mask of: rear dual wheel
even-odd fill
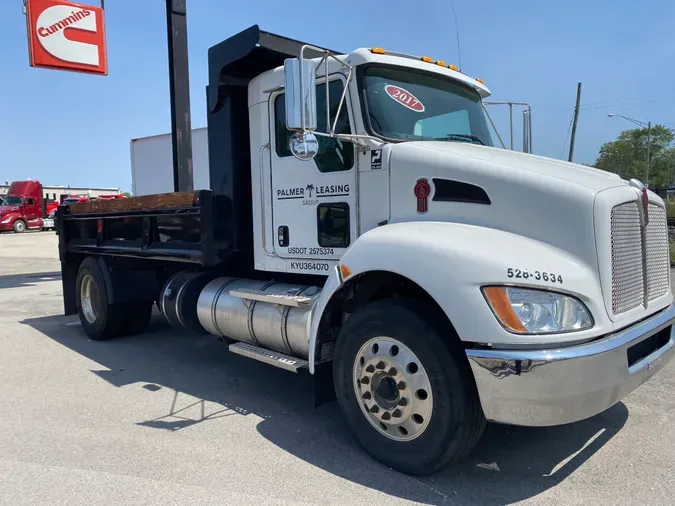
[[[358,311],[347,320],[339,335],[334,356],[334,380],[338,402],[356,438],[366,451],[383,463],[406,474],[423,475],[432,473],[465,456],[478,442],[486,424],[468,363],[459,344],[441,337],[445,333],[451,333],[435,315],[415,300],[389,299],[371,303]]]
[[[133,335],[144,331],[148,324],[151,316],[152,302],[125,304],[114,304],[109,302],[105,281],[96,257],[86,257],[80,265],[76,282],[76,301],[80,322],[87,335],[93,340],[104,340],[123,335]]]

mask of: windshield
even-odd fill
[[[492,144],[478,92],[467,86],[440,76],[389,67],[371,66],[365,69],[362,82],[365,104],[372,132],[381,137],[393,140],[442,140],[477,143],[491,146]]]
[[[22,199],[23,198],[19,197],[7,196],[9,197],[5,197],[5,205],[21,205],[22,203]]]

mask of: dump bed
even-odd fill
[[[214,196],[208,189],[192,192],[168,193],[103,201],[94,201],[61,206],[57,213],[57,228],[59,236],[59,249],[61,261],[66,261],[67,254],[83,254],[110,255],[199,264],[205,266],[218,265],[235,252],[227,240],[226,220],[217,220],[216,215],[223,217],[224,197]]]

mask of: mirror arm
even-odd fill
[[[348,85],[352,75],[353,67],[342,59],[332,54],[328,51],[311,45],[302,45],[299,56],[301,73],[302,72],[304,59],[304,50],[310,49],[324,54],[317,66],[318,69],[323,62],[324,68],[324,80],[326,88],[326,122],[331,136],[335,135],[335,130],[338,118],[345,99]],[[328,58],[332,58],[349,69],[346,82],[338,108],[334,122],[330,122],[330,104],[329,85],[328,62]],[[300,101],[301,112],[301,125],[304,132],[305,130],[305,122],[304,99]],[[304,79],[300,79],[300,92],[302,97],[304,97]]]
[[[346,80],[345,84],[339,104],[335,117],[334,121],[330,128],[330,134],[334,134],[337,122],[340,115],[341,110],[343,106],[347,91],[348,86],[352,75],[352,68],[353,67],[349,66],[349,71]],[[328,89],[328,83],[325,88]]]
[[[302,131],[306,131],[305,124],[305,106],[304,99],[305,95],[304,90],[304,81],[302,72],[304,60],[304,53],[306,49],[310,49],[316,51],[316,52],[325,54],[324,58],[327,62],[327,60],[329,53],[324,49],[316,47],[311,45],[306,44],[301,47],[299,55],[300,69],[300,92],[301,98],[300,102],[301,120],[301,125]]]

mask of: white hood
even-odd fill
[[[415,143],[410,145],[421,149],[440,151],[449,155],[483,161],[558,179],[584,186],[590,189],[597,191],[625,184],[617,174],[582,165],[535,155],[463,142],[454,142],[443,141],[439,142],[431,142]]]
[[[627,182],[615,175],[593,168],[533,155],[467,143],[441,141],[437,142],[409,142],[389,146],[391,202],[397,204],[391,208],[391,222],[420,221],[447,221],[472,224],[501,230],[528,237],[569,252],[592,269],[597,271],[597,258],[594,233],[594,202],[599,192],[613,187],[627,186]],[[470,184],[483,190],[489,199],[487,203],[464,202],[450,198],[440,198],[440,180]],[[413,190],[418,178],[427,178],[431,188],[426,211],[418,213],[416,197]]]

